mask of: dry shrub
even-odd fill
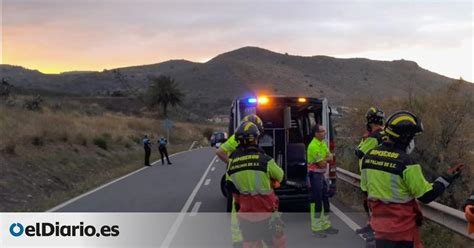
[[[213,133],[214,132],[212,128],[207,128],[203,130],[202,134],[204,138],[209,139],[210,139],[210,138]]]
[[[23,146],[27,147],[32,145],[37,146],[47,146],[68,143],[86,146],[98,137],[105,138],[108,150],[114,143],[121,143],[122,148],[128,142],[140,143],[144,134],[148,134],[153,141],[161,136],[166,136],[166,132],[163,128],[162,120],[144,117],[126,116],[118,114],[106,113],[102,115],[95,115],[91,116],[83,113],[72,111],[65,112],[61,111],[53,111],[45,108],[44,111],[38,112],[27,111],[21,108],[7,107],[0,105],[0,134],[2,138],[0,141],[0,149],[4,149],[7,145],[9,140],[14,140],[16,146],[15,150]],[[175,144],[186,143],[190,140],[201,140],[202,130],[207,127],[214,127],[208,125],[189,123],[182,123],[175,121],[174,127],[170,132],[170,140]],[[127,148],[132,146],[129,143]]]
[[[148,128],[149,126],[145,123],[142,121],[134,118],[127,121],[127,127],[133,130],[143,130]]]
[[[87,137],[83,134],[82,133],[78,133],[75,138],[75,141],[74,142],[83,146],[87,146],[88,145],[88,141]]]
[[[448,167],[459,163],[463,163],[470,166],[474,163],[474,132],[472,131],[474,127],[474,108],[473,89],[474,87],[465,82],[457,81],[449,85],[435,94],[423,97],[418,101],[413,101],[406,103],[408,108],[421,117],[426,131],[416,139],[417,145],[415,153],[423,164],[426,174],[431,177],[441,174],[446,171]],[[450,194],[444,194],[440,201],[454,207],[459,207],[470,191],[474,189],[472,183],[472,174],[470,169],[467,169],[461,179],[450,188]]]

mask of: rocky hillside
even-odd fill
[[[326,96],[333,103],[342,104],[351,99],[363,97],[371,97],[382,99],[388,96],[405,96],[410,92],[433,92],[453,79],[426,70],[418,66],[416,62],[403,60],[391,61],[376,61],[362,58],[342,59],[324,56],[303,57],[277,53],[256,47],[245,47],[219,55],[205,63],[198,63],[182,60],[174,60],[156,64],[119,68],[120,72],[126,78],[129,85],[139,90],[145,90],[148,85],[148,77],[163,74],[174,77],[185,93],[187,102],[198,103],[208,105],[216,102],[226,104],[235,97],[250,91],[265,92],[282,95]],[[0,65],[1,76],[17,87],[84,95],[93,95],[103,92],[123,89],[124,85],[117,78],[111,69],[100,72],[82,72],[64,73],[57,75],[45,74],[17,66],[5,65]]]

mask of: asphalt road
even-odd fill
[[[173,223],[168,223],[170,229],[165,233],[160,233],[160,247],[231,247],[229,215],[225,211],[225,200],[220,191],[220,179],[225,169],[225,165],[215,157],[213,148],[202,148],[176,154],[171,157],[172,165],[162,165],[158,161],[152,166],[143,168],[51,209],[52,212],[135,212],[168,213],[172,215]],[[339,233],[323,239],[314,237],[310,232],[309,213],[286,213],[283,207],[283,216],[288,247],[365,247],[365,241],[359,236],[355,234],[353,230],[363,224],[363,214],[354,212],[337,202],[332,202],[333,213],[330,218],[335,228],[339,229]],[[302,205],[301,212],[306,210]]]

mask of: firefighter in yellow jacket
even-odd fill
[[[385,115],[383,111],[375,107],[370,107],[366,114],[366,131],[364,134],[360,143],[355,150],[355,154],[358,158],[359,172],[361,171],[361,161],[364,155],[370,150],[376,147],[382,143],[385,138],[386,140],[386,135],[383,130],[384,120]],[[369,223],[367,225],[361,228],[356,230],[356,234],[362,234],[368,243],[374,241],[374,236],[373,231]],[[367,200],[364,195],[363,206],[369,218],[370,218],[370,214],[368,206]]]
[[[286,247],[286,239],[279,225],[281,222],[278,217],[278,199],[272,187],[272,181],[281,182],[284,174],[282,169],[276,164],[274,160],[263,152],[258,146],[258,138],[260,134],[258,127],[251,122],[243,122],[236,131],[235,137],[239,145],[235,151],[230,155],[226,176],[228,185],[234,197],[237,201],[239,205],[238,216],[243,238],[243,247],[262,247],[264,243],[273,247]]]
[[[361,188],[367,195],[369,207],[371,211],[370,223],[375,233],[376,247],[417,247],[422,247],[419,228],[423,218],[417,201],[428,203],[434,200],[443,193],[448,186],[460,175],[462,166],[458,166],[439,177],[432,183],[427,182],[423,174],[421,165],[414,160],[410,154],[414,148],[414,136],[424,131],[420,120],[410,112],[400,111],[388,118],[384,129],[389,139],[367,153],[362,159]]]
[[[239,228],[239,225],[236,213],[238,206],[238,204],[232,196],[230,192],[227,192],[228,196],[227,199],[226,208],[227,212],[231,212],[231,226],[232,240],[236,247],[242,242],[242,235]],[[235,138],[235,135],[232,135],[226,142],[222,144],[216,152],[216,155],[228,166],[228,160],[230,155],[236,150],[238,146],[238,142]],[[251,114],[246,116],[241,120],[244,122],[250,122],[256,125],[258,129],[260,134],[262,134],[264,130],[262,121],[256,114]],[[226,190],[229,191],[229,189]]]

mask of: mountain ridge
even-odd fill
[[[1,77],[5,77],[14,86],[31,89],[37,89],[78,94],[91,95],[106,91],[123,90],[123,86],[116,77],[114,71],[118,70],[127,80],[132,87],[145,91],[149,84],[149,77],[164,75],[173,77],[186,95],[189,101],[212,102],[218,99],[231,99],[249,92],[264,92],[269,94],[290,95],[302,95],[319,97],[323,96],[327,97],[333,102],[341,104],[354,97],[368,97],[381,98],[397,96],[406,96],[408,92],[434,92],[454,79],[432,72],[420,67],[416,62],[407,60],[381,61],[362,58],[337,58],[323,55],[303,56],[278,53],[258,47],[247,46],[220,54],[204,63],[194,62],[186,60],[171,60],[159,63],[124,67],[94,72],[80,72],[56,74],[44,74],[36,70],[30,70],[20,66],[0,65]]]

